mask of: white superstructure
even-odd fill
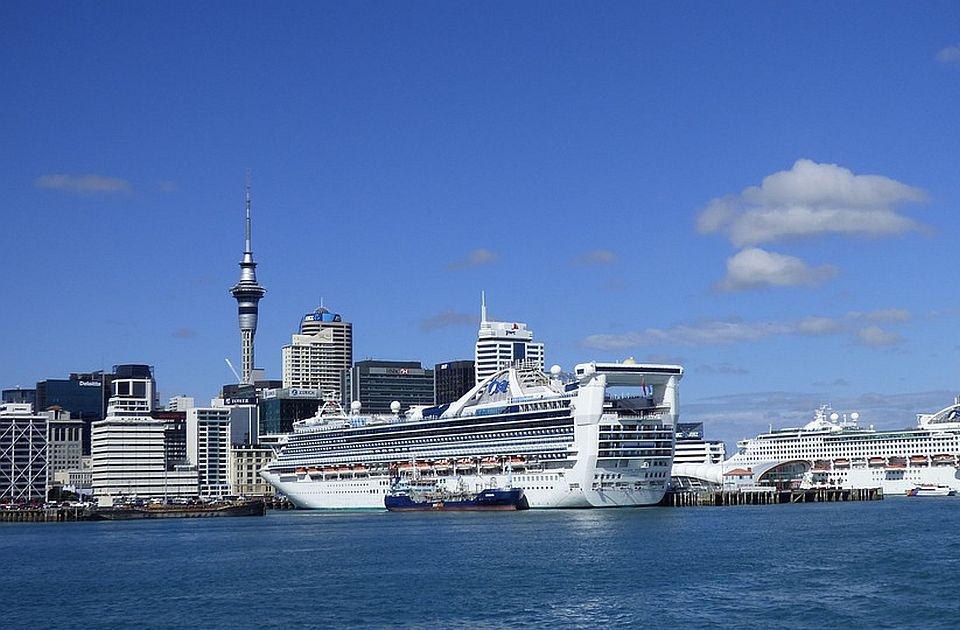
[[[670,476],[682,367],[669,365],[645,365],[626,363],[584,363],[576,366],[574,375],[564,378],[556,365],[548,376],[531,364],[518,364],[496,372],[451,405],[413,410],[405,416],[362,416],[325,405],[315,417],[298,423],[277,458],[261,471],[262,476],[298,506],[309,508],[381,508],[392,483],[398,478],[412,476],[431,478],[442,484],[473,489],[511,485],[523,488],[531,507],[601,507],[651,505],[661,500]]]
[[[813,420],[803,427],[774,430],[737,443],[739,451],[723,465],[724,469],[762,467],[775,463],[780,467],[798,463],[806,468],[804,484],[835,486],[845,488],[882,488],[887,495],[900,495],[921,484],[944,485],[960,490],[960,474],[957,467],[960,456],[960,401],[934,414],[918,414],[916,427],[899,430],[876,430],[859,426],[859,414],[839,415],[825,406],[818,410]]]

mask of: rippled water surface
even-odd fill
[[[324,627],[401,625],[427,627],[487,627],[622,626],[772,628],[877,627],[960,627],[960,601],[952,591],[960,565],[960,498],[896,498],[870,503],[489,513],[369,513],[273,512],[262,518],[47,524],[0,524],[0,550],[2,554],[0,627]]]

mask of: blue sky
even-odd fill
[[[355,358],[416,359],[428,364],[472,356],[482,289],[493,317],[526,322],[546,345],[548,364],[624,358],[680,362],[688,369],[682,387],[684,420],[705,419],[708,435],[728,441],[806,417],[822,401],[881,426],[907,426],[915,413],[945,407],[959,388],[955,245],[960,195],[960,5],[951,3],[506,3],[64,3],[21,3],[0,8],[2,207],[0,262],[8,277],[0,317],[0,385],[6,388],[131,361],[154,364],[162,397],[183,393],[205,400],[231,379],[223,357],[240,362],[236,307],[230,295],[242,249],[244,171],[252,169],[254,252],[267,295],[261,303],[256,363],[279,379],[281,347],[320,299],[355,325]]]

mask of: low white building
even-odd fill
[[[105,419],[92,423],[91,440],[91,480],[94,496],[102,505],[111,505],[120,498],[159,498],[192,497],[197,495],[197,471],[169,457],[167,448],[169,421],[151,417],[155,399],[155,386],[150,366],[131,365],[114,367],[114,372],[119,375],[112,381],[112,394]]]

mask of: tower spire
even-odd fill
[[[481,323],[485,323],[487,320],[487,314],[485,300],[485,292],[481,290]]]
[[[251,208],[250,185],[250,169],[246,169],[246,176],[245,205],[246,209],[245,232],[245,253],[252,253],[251,242]]]

